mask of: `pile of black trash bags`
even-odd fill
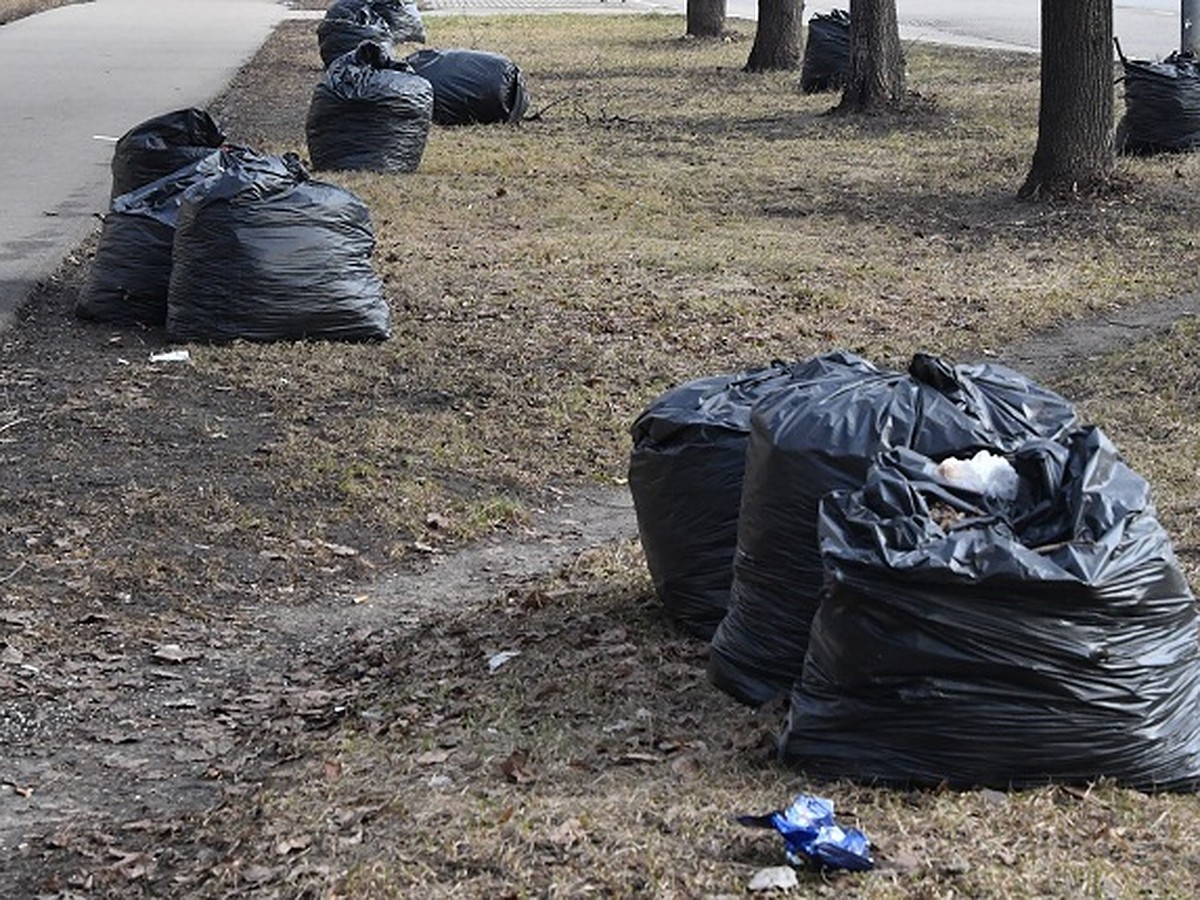
[[[1122,55],[1125,112],[1118,126],[1116,138],[1116,152],[1131,155],[1148,155],[1166,152],[1189,152],[1200,148],[1200,66],[1194,54],[1177,52],[1160,61],[1130,60]]]
[[[264,341],[318,339],[354,341],[383,340],[390,336],[390,310],[371,264],[374,236],[367,207],[356,195],[340,187],[311,179],[297,157],[264,155],[244,147],[226,145],[223,132],[205,111],[187,108],[145,121],[117,140],[112,163],[114,197],[104,223],[94,261],[75,308],[79,318],[110,323],[165,326],[168,339],[178,342]]]
[[[317,29],[318,47],[322,62],[327,67],[334,61],[345,54],[354,52],[360,43],[365,41],[385,44],[390,48],[397,43],[424,43],[427,36],[417,4],[400,0],[337,0],[327,10]]]
[[[317,29],[319,51],[326,70],[312,97],[305,127],[310,157],[316,169],[360,169],[395,172],[415,172],[425,150],[431,123],[445,126],[520,122],[529,106],[529,96],[520,67],[501,54],[469,49],[421,49],[401,59],[394,55],[398,42],[425,43],[426,35],[417,6],[397,0],[341,0],[330,7]]]
[[[1098,428],[1081,424],[1067,400],[1000,364],[956,365],[919,353],[905,372],[883,370],[850,353],[836,352],[801,361],[689,382],[661,395],[633,422],[629,480],[648,566],[664,609],[684,630],[710,641],[710,681],[733,697],[755,707],[783,697],[789,710],[779,747],[781,758],[814,776],[890,784],[1015,787],[1109,779],[1144,790],[1194,790],[1200,783],[1200,657],[1195,601],[1151,502],[1149,487]]]
[[[112,164],[112,193],[94,262],[75,307],[79,318],[114,324],[164,326],[171,341],[382,340],[391,336],[390,317],[382,286],[371,267],[374,237],[367,207],[352,192],[311,178],[296,155],[268,156],[229,143],[216,122],[203,110],[185,109],[154,117],[132,128],[117,141]],[[432,124],[455,125],[521,121],[530,100],[519,68],[504,56],[483,51],[422,49],[401,60],[393,54],[397,42],[425,42],[426,34],[416,5],[406,0],[336,0],[318,27],[319,49],[326,68],[313,93],[304,125],[311,164],[315,170],[416,171],[423,156]]]
[[[842,90],[848,77],[850,61],[850,15],[848,11],[835,9],[828,14],[815,14],[810,18],[801,71],[801,88],[804,93],[816,93]]]

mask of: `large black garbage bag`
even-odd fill
[[[668,615],[686,632],[708,641],[728,607],[751,407],[758,401],[789,383],[795,370],[803,373],[803,363],[792,367],[777,363],[756,370],[698,379],[675,387],[653,400],[629,428],[633,441],[629,466],[629,484],[636,510],[640,537],[658,597]]]
[[[175,341],[227,342],[236,339],[259,341],[312,339],[381,340],[390,336],[390,315],[381,284],[370,266],[374,239],[367,208],[359,198],[342,188],[310,179],[295,157],[260,156],[249,152],[225,159],[225,168],[217,178],[185,193],[176,228],[166,322],[168,337]]]
[[[211,150],[208,156],[134,191],[116,198],[105,218],[95,257],[74,310],[80,319],[118,324],[140,324],[160,326],[165,323],[173,244],[178,213],[184,193],[192,187],[214,177],[220,169],[222,154]]]
[[[464,49],[423,49],[405,57],[417,73],[431,82],[434,93],[433,121],[440,125],[462,125],[520,122],[528,108],[530,99],[520,68],[506,56],[489,52]]]
[[[339,0],[326,11],[326,19],[353,19],[364,6],[386,22],[394,40],[400,42],[425,43],[426,34],[420,12],[416,3],[399,0]]]
[[[810,19],[801,72],[801,87],[804,94],[840,90],[845,84],[850,62],[850,16],[846,10],[834,10],[827,15],[817,14]]]
[[[1200,66],[1193,55],[1175,53],[1160,62],[1121,59],[1124,71],[1124,94],[1125,112],[1117,132],[1117,149],[1119,153],[1144,155],[1162,152],[1190,151],[1200,147]]]
[[[135,126],[118,139],[111,162],[112,180],[111,195],[113,199],[151,183],[210,155],[225,142],[225,136],[211,116],[203,110],[187,108],[154,117]]]
[[[368,5],[363,5],[355,10],[347,12],[345,16],[332,17],[332,9],[317,27],[318,48],[322,62],[327,68],[339,57],[352,52],[364,41],[384,44],[390,48],[395,39],[386,20]]]
[[[1137,789],[1195,789],[1200,783],[1200,658],[1195,602],[1152,507],[1146,482],[1124,463],[1101,431],[1088,427],[1061,443],[1038,440],[1015,452],[1013,465],[1022,478],[1015,502],[994,502],[947,485],[930,459],[901,450],[883,456],[861,490],[836,492],[821,503],[820,533],[828,586],[815,618],[802,680],[795,687],[780,750],[784,759],[819,777],[924,785],[1023,787],[1053,781],[1083,783],[1105,776]]]
[[[755,706],[786,694],[801,673],[811,619],[817,608],[823,573],[817,537],[817,512],[821,498],[832,490],[860,487],[872,460],[880,451],[905,446],[939,459],[984,449],[1005,451],[1033,437],[1058,437],[1071,427],[1076,416],[1069,402],[1003,366],[984,364],[952,366],[925,354],[915,355],[907,373],[884,371],[849,353],[822,356],[823,368],[810,382],[792,384],[756,406],[752,415],[729,609],[713,637],[709,663],[709,680],[736,699]]]
[[[314,169],[329,169],[410,172],[417,170],[424,152],[432,120],[433,90],[428,81],[414,73],[409,65],[394,59],[386,45],[364,41],[353,54],[347,54],[332,63],[314,90],[306,120],[307,145]]]

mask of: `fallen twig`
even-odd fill
[[[13,578],[23,570],[27,565],[27,561],[22,561],[16,568],[6,575],[0,578],[0,583],[4,583]]]

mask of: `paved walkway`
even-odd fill
[[[95,0],[28,17],[0,28],[0,179],[3,213],[0,217],[0,331],[27,296],[94,227],[95,215],[106,210],[111,183],[110,166],[114,138],[149,117],[178,108],[204,105],[224,87],[234,71],[250,58],[288,9],[272,0]]]

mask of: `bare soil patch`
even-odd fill
[[[496,49],[521,62],[543,116],[518,128],[436,130],[416,175],[331,174],[370,202],[396,333],[387,345],[192,346],[188,364],[152,363],[161,333],[80,325],[70,314],[91,250],[83,246],[0,339],[0,747],[7,763],[0,792],[1,893],[13,896],[606,896],[714,896],[741,892],[754,870],[782,859],[772,836],[736,828],[728,816],[777,808],[809,784],[770,760],[780,710],[742,710],[705,683],[705,647],[672,634],[649,591],[623,479],[629,421],[659,390],[686,378],[843,347],[898,365],[916,350],[1003,360],[1060,388],[1106,429],[1149,478],[1193,584],[1198,567],[1196,417],[1194,157],[1130,161],[1128,194],[1036,207],[1012,199],[1033,146],[1037,64],[1022,57],[910,47],[911,82],[937,104],[912,121],[827,118],[833,99],[800,95],[794,77],[741,74],[745,46],[679,41],[680,19],[541,17],[428,21],[432,44]],[[883,871],[867,877],[805,878],[806,891],[852,896],[1194,896],[1197,801],[1097,787],[1020,792],[894,792],[841,784],[819,787],[877,842]],[[312,23],[285,23],[212,109],[231,137],[272,151],[303,149],[303,116],[320,69]]]

